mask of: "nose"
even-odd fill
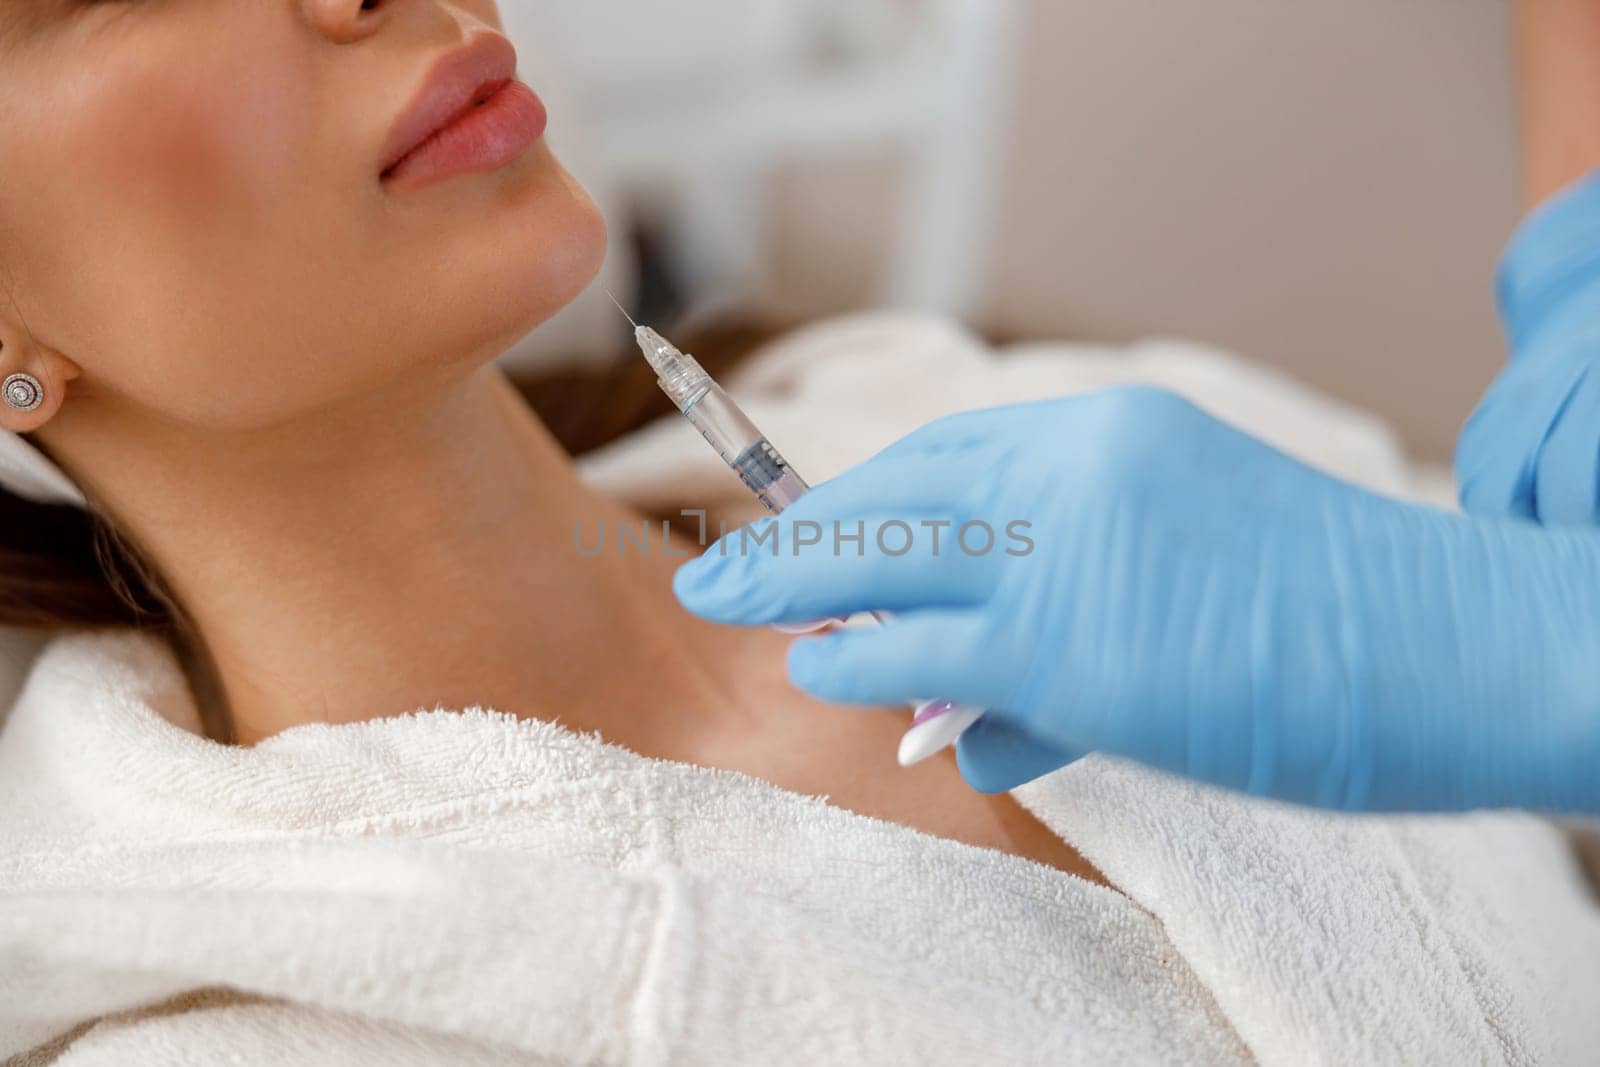
[[[301,0],[308,21],[334,43],[349,43],[370,35],[382,23],[384,14],[394,0]]]

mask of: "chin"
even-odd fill
[[[475,254],[482,264],[469,306],[475,307],[480,325],[495,326],[482,341],[491,358],[502,353],[576,299],[598,275],[606,254],[606,224],[598,206],[541,142],[526,180],[509,185],[499,220]]]
[[[523,162],[493,177],[502,181],[488,184],[490,208],[477,225],[459,226],[449,259],[422,305],[434,310],[431,351],[474,362],[492,360],[560,311],[588,287],[600,270],[607,248],[607,225],[597,205],[541,142]]]

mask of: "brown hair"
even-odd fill
[[[99,512],[29,501],[0,489],[0,625],[44,632],[136,628],[168,639],[184,666],[195,689],[207,734],[217,740],[232,740],[220,687],[198,634],[172,592],[145,554]],[[532,378],[512,377],[527,400],[562,444],[575,456],[602,446],[673,410],[642,360],[620,358],[601,370],[564,371]],[[692,350],[713,375],[727,372],[757,344],[775,334],[772,327],[738,323],[710,329],[691,340]]]
[[[227,741],[233,737],[218,685],[196,633],[168,586],[138,547],[130,542],[101,512],[68,505],[36,503],[0,489],[0,625],[41,632],[135,628],[167,639],[192,681],[208,736]]]

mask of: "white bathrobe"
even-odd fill
[[[37,661],[0,737],[0,1057],[65,1064],[1270,1063],[1588,1063],[1600,1047],[1600,909],[1560,830],[1530,815],[1346,819],[1240,798],[1095,756],[1016,790],[1017,798],[1106,874],[1120,893],[1041,865],[849,812],[744,775],[646,758],[558,725],[480,709],[437,709],[352,725],[296,727],[247,750],[205,741],[180,670],[162,645],[133,633],[56,638]],[[1382,428],[1272,377],[1208,351],[1164,343],[1125,351],[1025,350],[998,359],[965,335],[934,323],[877,316],[824,326],[776,347],[740,377],[736,391],[802,471],[823,478],[940,412],[1132,379],[1162,381],[1289,449],[1390,492],[1416,491]],[[699,502],[729,481],[690,429],[668,421],[584,464],[594,484],[645,503]]]

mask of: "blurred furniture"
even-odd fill
[[[694,306],[735,305],[761,299],[772,261],[771,190],[773,175],[787,162],[839,158],[891,148],[908,163],[883,289],[868,300],[967,317],[983,295],[994,202],[1014,59],[1016,11],[1012,0],[676,0],[671,5],[634,0],[542,0],[524,3],[515,18],[527,34],[545,36],[575,81],[568,87],[584,109],[585,137],[632,218],[653,223]]]

